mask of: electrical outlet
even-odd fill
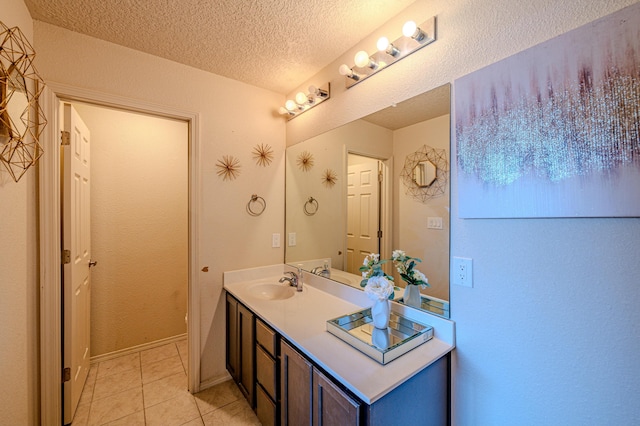
[[[288,246],[292,247],[295,246],[296,246],[296,233],[294,232],[290,232],[288,235]]]
[[[471,258],[453,257],[452,273],[453,283],[454,284],[462,286],[473,287],[473,275],[472,260]]]
[[[272,234],[272,247],[275,248],[279,248],[280,246],[280,235],[279,233],[276,233]]]

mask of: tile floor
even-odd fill
[[[119,425],[133,426],[140,425],[185,426],[200,425],[260,425],[259,421],[233,381],[227,381],[194,395],[187,391],[186,365],[187,361],[187,347],[186,339],[178,342],[105,361],[92,365],[72,424],[73,426],[106,425],[114,426]]]

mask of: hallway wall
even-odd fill
[[[92,271],[91,327],[91,357],[97,356],[186,333],[185,315],[187,310],[188,270],[188,126],[186,122],[80,103],[73,104],[91,132],[91,223],[92,257],[99,263]]]
[[[38,331],[39,325],[37,243],[36,194],[37,180],[34,166],[16,184],[2,164],[0,165],[0,343],[3,347],[0,351],[0,364],[3,368],[3,384],[6,390],[0,393],[0,419],[11,419],[12,423],[24,425],[35,424],[39,418],[39,338]],[[22,0],[1,0],[0,19],[7,27],[18,27],[28,40],[33,40],[33,24],[27,9]]]

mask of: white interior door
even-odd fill
[[[66,256],[63,267],[63,364],[65,378],[63,389],[64,424],[70,423],[77,407],[89,370],[90,352],[90,304],[91,282],[90,268],[91,264],[90,235],[90,132],[75,110],[70,104],[65,103],[61,105],[62,128],[68,135],[68,144],[63,143],[63,198],[62,206],[63,228],[62,233],[63,249]]]
[[[368,253],[380,253],[380,239],[378,233],[380,229],[379,216],[380,200],[378,175],[379,161],[371,158],[349,155],[350,163],[348,167],[347,186],[347,244],[346,271],[359,275],[359,269]],[[351,158],[357,158],[357,164],[352,164]]]

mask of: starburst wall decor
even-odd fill
[[[298,157],[297,159],[297,163],[301,170],[306,172],[308,171],[313,167],[314,163],[313,155],[307,151],[303,151]]]
[[[265,167],[271,163],[273,159],[273,151],[269,144],[260,144],[255,146],[253,152],[253,156],[256,161],[256,164]]]
[[[336,172],[330,169],[326,169],[322,176],[322,182],[327,188],[331,188],[332,187],[336,184],[337,180],[337,176]]]
[[[216,166],[218,169],[217,174],[225,180],[232,180],[239,176],[240,170],[240,163],[238,159],[232,156],[225,156],[217,161]]]

